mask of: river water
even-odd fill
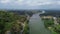
[[[29,33],[32,34],[52,34],[50,31],[45,28],[44,23],[41,19],[39,15],[39,13],[37,14],[35,14],[30,18],[29,23],[29,29],[30,27]]]

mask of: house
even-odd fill
[[[60,25],[60,18],[57,18],[57,23],[59,23]]]
[[[54,17],[52,16],[41,16],[41,18],[46,19],[50,19]]]
[[[56,25],[59,25],[57,17],[53,17],[54,21],[55,26]]]

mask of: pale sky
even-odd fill
[[[60,9],[60,0],[0,0],[0,9]]]

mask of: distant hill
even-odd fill
[[[45,10],[45,13],[40,15],[41,16],[45,15],[45,16],[49,15],[54,16],[60,16],[60,10]]]

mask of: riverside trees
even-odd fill
[[[0,34],[9,34],[7,33],[15,34],[19,34],[22,29],[20,29],[23,27],[22,24],[20,23],[24,23],[26,19],[26,16],[22,16],[12,13],[12,12],[0,11]],[[21,26],[22,26],[22,27],[21,27]]]

